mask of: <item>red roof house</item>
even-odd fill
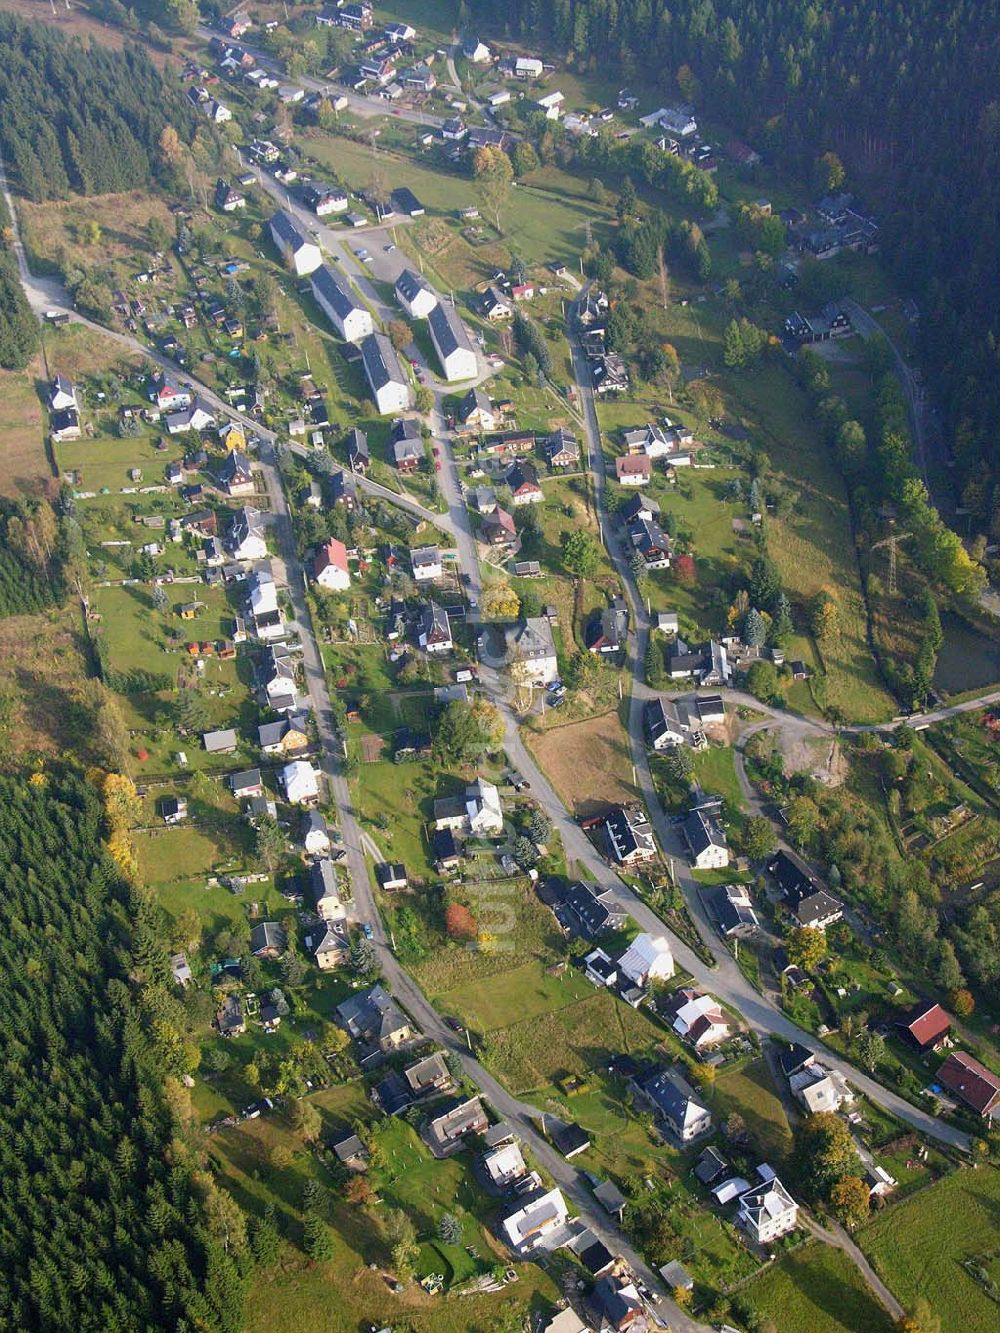
[[[951,1029],[951,1018],[938,1003],[927,1001],[916,1007],[905,1019],[899,1022],[899,1026],[905,1038],[922,1053],[936,1048]]]
[[[952,1052],[938,1071],[938,1082],[957,1096],[970,1107],[985,1118],[1000,1107],[1000,1079],[973,1057],[963,1052]]]

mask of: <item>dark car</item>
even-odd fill
[[[455,1032],[463,1032],[463,1026],[457,1019],[452,1016],[445,1016],[443,1021],[448,1028]]]

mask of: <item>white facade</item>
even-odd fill
[[[480,779],[467,789],[466,806],[470,832],[474,834],[496,834],[502,831],[504,819],[499,793],[496,786]]]
[[[428,326],[446,381],[451,382],[474,379],[478,373],[478,361],[470,337],[456,310],[450,306],[439,301],[428,315]]]
[[[321,265],[314,273],[311,279],[311,288],[315,299],[343,339],[350,342],[359,341],[374,331],[374,322],[370,311],[355,298],[344,280],[337,275],[328,265]]]
[[[512,1249],[519,1254],[527,1254],[538,1248],[548,1234],[566,1223],[568,1216],[568,1210],[560,1190],[556,1188],[534,1200],[504,1220],[502,1225],[505,1236]]]
[[[350,587],[350,576],[346,549],[343,543],[332,537],[318,552],[314,565],[314,576],[316,584],[328,591],[344,591]]]
[[[668,941],[662,936],[656,937],[644,932],[637,936],[630,947],[620,958],[618,964],[619,970],[627,976],[638,986],[646,986],[652,981],[666,979],[674,974],[674,962]]]
[[[282,255],[287,266],[298,276],[306,276],[319,268],[322,262],[320,247],[305,236],[295,221],[288,213],[280,212],[270,222],[269,227],[273,242]]]
[[[794,1230],[797,1224],[798,1206],[776,1176],[758,1188],[751,1189],[740,1197],[737,1221],[757,1244],[767,1244]]]
[[[288,801],[293,804],[303,804],[317,799],[319,795],[319,786],[318,773],[309,762],[300,760],[286,765],[282,770],[281,779]]]
[[[440,551],[435,547],[427,547],[411,550],[411,558],[412,574],[415,582],[427,582],[436,580],[441,578],[443,573]]]

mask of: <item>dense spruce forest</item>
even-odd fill
[[[0,13],[0,148],[20,192],[34,201],[66,197],[72,192],[89,195],[140,188],[154,180],[159,138],[166,124],[172,124],[185,139],[190,137],[194,116],[175,83],[167,82],[140,47],[126,47],[122,52],[66,39],[43,26]]]
[[[107,830],[105,808],[94,789],[75,776],[36,773],[30,778],[0,776],[0,897],[4,926],[0,946],[4,1001],[0,1015],[0,1167],[4,1182],[0,1212],[0,1329],[136,1333],[156,1329],[236,1330],[241,1323],[245,1228],[241,1212],[199,1167],[171,1108],[186,1095],[174,1076],[185,1065],[166,962],[151,907],[123,883],[101,844]],[[114,777],[106,785],[108,797],[117,793]]]
[[[926,362],[947,412],[958,459],[964,500],[983,529],[1000,538],[1000,340],[1000,12],[991,0],[955,0],[943,8],[936,0],[900,0],[878,5],[862,0],[825,5],[812,0],[511,0],[504,10],[509,35],[537,45],[540,32],[581,67],[614,67],[624,82],[661,78],[664,95],[681,89],[707,121],[720,121],[792,172],[810,180],[814,161],[822,152],[835,151],[847,167],[847,181],[880,216],[887,255],[904,290],[920,298]],[[491,0],[467,0],[469,12],[495,29],[498,14]]]

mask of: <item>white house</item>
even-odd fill
[[[526,1174],[527,1170],[519,1145],[514,1141],[500,1146],[485,1154],[482,1159],[482,1164],[493,1184],[500,1189],[505,1189]]]
[[[307,855],[316,856],[324,856],[329,854],[331,847],[330,835],[325,817],[318,811],[313,810],[306,813],[303,819],[302,830],[302,836],[303,848]]]
[[[564,1225],[568,1217],[568,1209],[559,1188],[555,1188],[532,1200],[505,1219],[502,1225],[504,1234],[511,1248],[518,1254],[528,1254],[537,1249],[547,1235]]]
[[[794,1230],[797,1224],[798,1205],[775,1175],[758,1187],[752,1188],[740,1196],[737,1222],[746,1230],[753,1241],[758,1244],[767,1244]]]
[[[281,781],[288,801],[292,804],[305,804],[317,800],[319,796],[319,772],[306,760],[296,760],[285,766],[281,773]]]
[[[282,255],[285,263],[298,277],[310,274],[320,266],[322,262],[320,247],[306,236],[292,216],[286,210],[280,210],[271,218],[269,226],[271,235],[275,245]]]
[[[465,40],[463,44],[463,55],[465,59],[474,64],[489,63],[492,59],[489,47],[477,38],[473,37]]]
[[[645,722],[650,748],[659,751],[683,745],[686,738],[686,732],[676,707],[672,701],[656,698],[645,705]]]
[[[253,622],[255,634],[258,639],[266,641],[284,636],[283,613],[278,601],[276,586],[270,573],[262,570],[254,572],[249,581],[249,593],[248,597],[250,616]]]
[[[310,878],[316,915],[325,921],[336,921],[346,919],[346,910],[340,894],[334,865],[327,857],[313,862],[310,871]]]
[[[227,543],[234,559],[241,561],[256,561],[266,559],[268,552],[264,532],[263,514],[251,507],[245,505],[234,516]]]
[[[394,290],[397,301],[411,319],[425,319],[438,303],[438,296],[422,276],[407,268],[402,271],[396,281]]]
[[[466,809],[469,829],[472,834],[484,835],[497,834],[502,831],[504,820],[498,788],[494,784],[478,779],[466,789]]]
[[[72,381],[58,372],[51,381],[49,400],[49,406],[52,411],[58,411],[78,408],[78,404],[76,388]]]
[[[678,1009],[673,1022],[673,1030],[682,1040],[686,1040],[697,1049],[704,1049],[719,1043],[729,1035],[729,1025],[717,1001],[710,995],[693,995]]]
[[[452,306],[439,301],[428,314],[428,326],[446,381],[451,382],[475,378],[478,372],[478,360],[470,337],[456,310]]]
[[[192,395],[188,390],[169,380],[165,374],[161,372],[153,380],[149,394],[149,398],[162,413],[171,413],[190,406],[192,402]]]
[[[313,574],[316,584],[328,591],[343,591],[350,587],[350,577],[346,545],[341,541],[332,537],[319,549],[314,559]]]
[[[686,819],[683,828],[684,836],[689,848],[691,864],[696,869],[717,869],[726,867],[729,863],[729,851],[725,834],[717,820],[703,810],[693,810]]]
[[[168,433],[172,435],[189,431],[203,431],[215,425],[215,415],[211,406],[206,400],[196,397],[189,406],[166,416],[165,423]]]
[[[565,99],[562,91],[553,91],[537,99],[537,105],[545,111],[546,119],[557,120],[560,116]]]
[[[544,67],[541,59],[533,57],[518,57],[515,62],[514,69],[515,77],[523,79],[537,79],[541,77]]]
[[[654,981],[666,979],[674,974],[674,959],[668,942],[664,936],[655,937],[645,932],[638,935],[618,961],[619,971],[629,978],[635,985],[644,988]]]
[[[434,601],[429,601],[423,605],[418,626],[418,646],[428,653],[440,653],[452,651],[453,640],[447,611]]]
[[[514,673],[528,684],[548,684],[558,678],[558,664],[555,645],[550,624],[545,617],[527,617],[524,621],[506,630],[507,659]]]
[[[836,1112],[844,1104],[853,1102],[854,1095],[845,1078],[838,1070],[829,1070],[822,1066],[814,1063],[792,1074],[789,1079],[789,1088],[811,1114],[829,1111]]]
[[[410,555],[412,571],[412,575],[415,582],[430,582],[441,578],[443,570],[440,549],[436,546],[411,549]]]
[[[314,297],[344,341],[357,342],[374,331],[374,322],[370,311],[355,297],[344,279],[334,271],[330,265],[323,264],[311,275],[310,284]]]
[[[378,410],[382,415],[407,410],[412,404],[412,390],[410,382],[403,370],[396,352],[387,336],[376,331],[363,338],[361,345],[363,366]]]

